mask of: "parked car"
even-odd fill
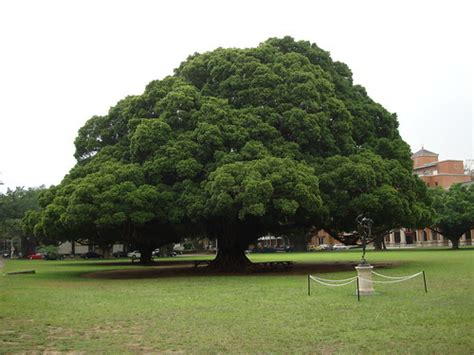
[[[11,252],[10,252],[6,250],[2,251],[0,253],[3,258],[9,258],[11,256]]]
[[[152,256],[159,256],[160,250],[158,247],[157,249],[156,249],[152,251]]]
[[[137,258],[141,258],[141,254],[140,251],[136,250],[135,251],[129,252],[127,255],[127,257],[134,259]]]
[[[322,244],[318,245],[311,245],[308,250],[311,251],[327,251],[332,250],[332,246],[327,244]]]
[[[180,244],[174,244],[173,249],[173,251],[177,253],[178,254],[182,254],[184,250],[184,246]]]
[[[86,253],[81,255],[81,258],[86,259],[102,259],[103,257],[104,256],[95,252],[88,252]]]
[[[30,260],[40,259],[44,259],[44,255],[41,253],[34,253],[29,255],[26,257]]]
[[[342,244],[336,244],[333,246],[333,250],[346,250],[350,249],[350,247],[346,245]]]
[[[64,259],[64,256],[58,253],[54,252],[48,252],[44,254],[44,259],[47,260],[60,260]]]
[[[112,252],[112,256],[116,258],[122,258],[127,257],[127,252],[123,251],[117,251],[113,253]]]

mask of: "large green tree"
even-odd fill
[[[357,158],[390,162],[405,179],[411,176],[411,162],[407,146],[399,136],[397,118],[369,98],[363,87],[353,84],[351,71],[345,64],[333,61],[328,53],[315,44],[286,37],[281,39],[272,38],[253,49],[221,49],[191,56],[177,68],[174,75],[149,83],[142,95],[127,97],[110,109],[108,115],[92,117],[81,129],[75,141],[77,164],[56,189],[50,203],[44,206],[38,224],[44,233],[70,235],[78,233],[101,240],[119,229],[139,244],[143,255],[148,255],[151,246],[168,242],[174,238],[206,236],[218,239],[219,252],[211,267],[226,270],[243,270],[249,263],[244,252],[250,242],[267,233],[279,234],[297,230],[308,230],[313,226],[324,226],[329,214],[348,207],[343,205],[333,208],[329,207],[330,197],[323,199],[319,187],[321,173],[333,163],[326,161],[332,157],[357,164]],[[395,184],[392,177],[368,186],[387,189],[379,192],[388,196],[409,191],[417,183]],[[337,229],[341,230],[347,226],[340,218]],[[376,180],[376,172],[366,179]],[[121,170],[132,172],[121,176]],[[323,195],[331,195],[330,188]]]
[[[474,229],[474,185],[467,186],[463,186],[459,184],[455,184],[448,189],[450,190],[444,190],[440,188],[430,190],[433,200],[433,207],[436,213],[434,223],[430,228],[451,241],[453,249],[458,249],[460,239],[464,233],[470,233],[470,229]]]

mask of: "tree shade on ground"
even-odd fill
[[[205,236],[218,239],[219,252],[211,267],[227,271],[245,269],[249,262],[244,252],[248,245],[267,233],[292,235],[295,230],[325,227],[332,231],[355,230],[355,217],[361,213],[371,214],[377,223],[384,223],[384,229],[415,224],[428,215],[426,189],[411,172],[412,165],[408,145],[399,137],[397,117],[369,98],[364,88],[353,84],[351,71],[345,64],[332,60],[329,54],[315,44],[286,37],[269,39],[256,48],[242,49],[217,49],[211,52],[192,55],[176,69],[174,75],[149,83],[142,95],[125,97],[104,116],[94,116],[81,128],[75,141],[77,164],[58,186],[45,193],[41,201],[42,211],[30,226],[37,234],[66,239],[84,238],[105,244],[118,239],[134,243],[142,252],[142,262],[148,262],[153,248],[186,236]]]

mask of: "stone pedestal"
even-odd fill
[[[373,266],[372,266],[368,264],[360,264],[354,268],[356,269],[357,275],[359,278],[359,289],[360,295],[372,295],[374,292],[372,280],[372,275],[371,271],[373,270]]]

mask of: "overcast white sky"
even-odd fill
[[[188,55],[221,47],[253,47],[270,37],[289,35],[295,38],[313,42],[331,53],[333,59],[345,62],[353,70],[355,82],[364,86],[370,96],[399,117],[401,135],[415,151],[423,146],[440,154],[441,159],[472,159],[474,155],[473,100],[473,50],[472,1],[318,1],[255,1],[101,1],[1,0],[0,6],[0,179],[5,185],[0,187],[0,191],[18,186],[56,185],[75,163],[73,142],[78,130],[91,116],[107,114],[108,108],[127,95],[140,94],[148,82],[169,75]]]

